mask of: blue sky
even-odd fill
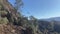
[[[28,16],[32,15],[37,18],[40,19],[45,18],[56,17],[60,17],[60,0],[22,0],[24,4],[24,5],[22,9],[22,14]],[[10,1],[13,5],[14,1],[14,0],[13,1],[11,0]]]

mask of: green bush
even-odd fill
[[[2,5],[0,3],[0,11],[2,9]]]
[[[0,16],[0,24],[7,24],[8,23],[8,19],[5,17],[6,18],[1,18]]]
[[[0,11],[2,7],[0,4]]]
[[[4,10],[2,11],[0,11],[0,14],[3,15],[7,15],[8,12]]]

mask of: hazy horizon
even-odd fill
[[[22,9],[22,13],[23,15],[28,16],[32,15],[37,18],[39,19],[46,18],[56,17],[60,17],[60,0],[22,0],[24,4],[23,8]],[[11,1],[13,0],[9,0],[13,5],[14,1],[15,0]]]

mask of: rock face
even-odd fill
[[[0,34],[19,34],[17,33],[16,33],[16,29],[18,28],[8,25],[1,25],[0,23]]]
[[[0,24],[0,34],[23,34],[27,34],[27,30],[24,30],[21,26],[17,26],[11,25]],[[29,31],[29,30],[28,29],[28,31]],[[24,32],[25,33],[23,33],[23,32]]]
[[[23,27],[19,26],[10,25],[0,24],[0,34],[32,34],[32,30],[29,28],[24,29]]]

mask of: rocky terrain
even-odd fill
[[[7,0],[0,0],[0,34],[60,34],[60,20],[59,22],[60,19],[58,18],[59,19],[55,18],[45,19],[41,20],[36,18],[32,16],[30,16],[29,20],[28,17],[26,17],[22,15],[17,11],[16,10]],[[58,20],[58,21],[57,22],[57,20]]]
[[[20,15],[14,8],[7,0],[0,0],[0,34],[32,34],[32,29],[28,27],[23,27],[23,24],[20,23],[22,19],[23,19]]]

